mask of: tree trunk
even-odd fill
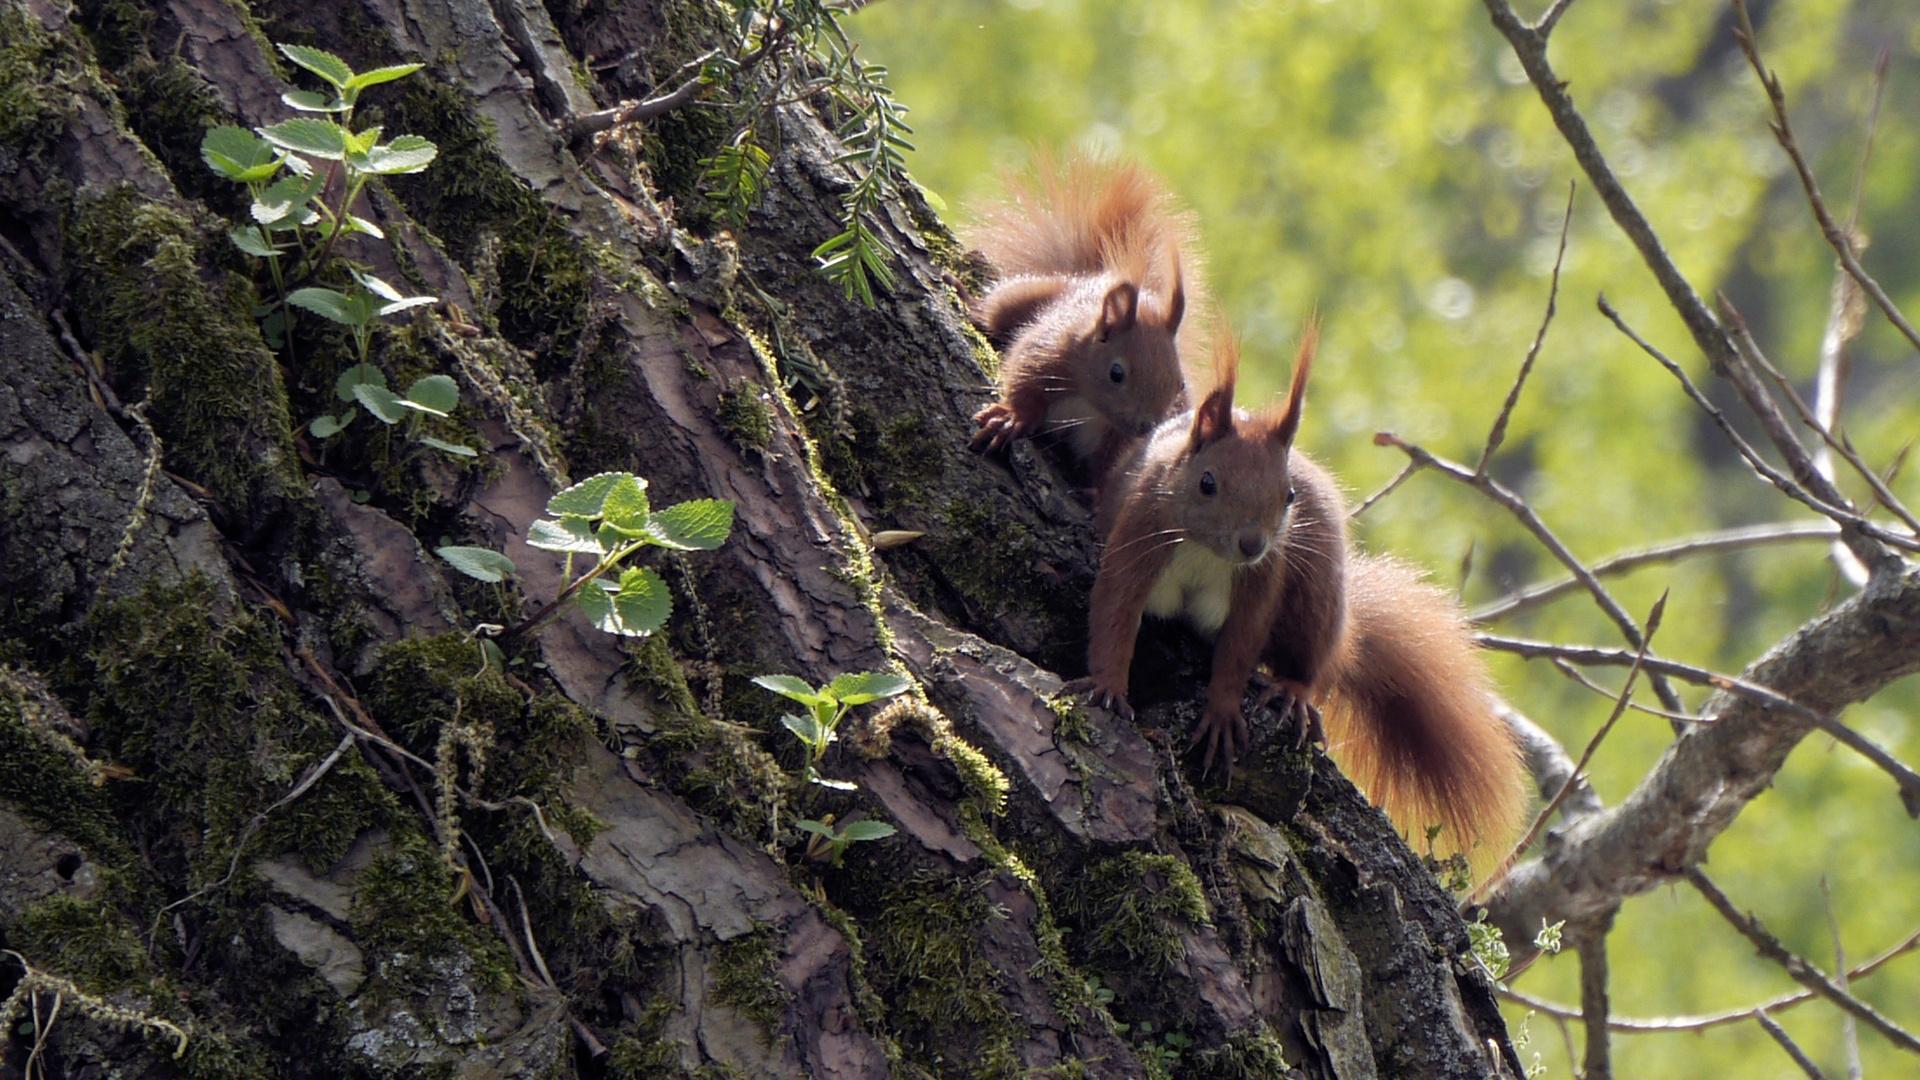
[[[1171,632],[1144,640],[1137,725],[1060,698],[1061,677],[1079,674],[1096,547],[1080,495],[1056,463],[1022,445],[1004,462],[968,455],[969,416],[990,397],[993,357],[944,283],[960,248],[915,192],[885,212],[897,284],[865,309],[815,273],[811,249],[836,232],[851,175],[813,104],[780,105],[769,183],[746,228],[727,234],[701,205],[698,164],[727,135],[714,110],[686,107],[587,146],[564,137],[571,117],[660,91],[723,17],[692,0],[654,4],[317,0],[244,6],[209,0],[0,0],[0,587],[0,993],[23,994],[0,1075],[816,1077],[946,1076],[1479,1077],[1519,1068],[1451,900],[1391,828],[1317,750],[1298,750],[1267,715],[1230,791],[1202,783],[1182,750],[1204,674],[1204,647]],[[261,337],[252,266],[226,239],[247,201],[199,159],[205,129],[284,120],[291,75],[272,42],[326,47],[359,69],[418,60],[426,71],[368,92],[357,119],[438,143],[430,169],[374,187],[363,213],[389,237],[343,249],[376,273],[445,302],[375,335],[375,361],[397,384],[437,371],[458,379],[463,403],[446,429],[486,448],[474,464],[418,449],[365,417],[325,444],[305,431],[353,360],[349,338],[308,315],[277,353]],[[491,658],[474,627],[516,624],[565,587],[559,558],[525,543],[554,491],[606,469],[646,476],[654,506],[715,496],[737,507],[724,547],[652,561],[675,593],[668,629],[642,641],[603,634],[576,611]],[[857,790],[801,784],[799,751],[754,675],[789,672],[813,682],[896,663],[925,694],[860,709],[820,770]],[[427,552],[448,543],[494,547],[517,561],[517,582],[478,584]],[[831,857],[793,822],[861,817],[899,830]],[[875,551],[881,529],[925,534]]]

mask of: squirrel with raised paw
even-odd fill
[[[1232,756],[1250,739],[1241,701],[1258,665],[1267,665],[1273,679],[1262,700],[1281,698],[1281,711],[1319,740],[1319,700],[1326,699],[1333,746],[1358,784],[1402,824],[1441,822],[1463,852],[1478,840],[1496,844],[1510,835],[1521,807],[1520,754],[1514,738],[1494,710],[1489,678],[1456,602],[1404,563],[1349,553],[1344,497],[1327,472],[1294,448],[1316,338],[1310,325],[1298,353],[1285,405],[1251,415],[1232,406],[1239,357],[1230,335],[1220,330],[1213,345],[1217,386],[1195,410],[1168,419],[1113,467],[1098,518],[1106,543],[1091,601],[1089,677],[1074,685],[1122,716],[1132,716],[1125,696],[1142,615],[1183,620],[1215,644],[1205,712],[1192,741],[1205,749],[1204,770],[1218,757],[1230,774]]]
[[[1041,155],[1028,181],[1009,181],[1009,200],[988,209],[969,238],[1002,273],[994,288],[971,305],[973,319],[1001,352],[1001,399],[977,412],[973,450],[990,451],[1045,429],[1063,430],[1096,482],[1129,440],[1145,435],[1164,417],[1185,407],[1185,382],[1176,341],[1193,287],[1188,280],[1196,265],[1191,217],[1177,209],[1163,187],[1138,166],[1069,158],[1063,164]]]

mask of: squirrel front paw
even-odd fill
[[[1255,708],[1263,708],[1275,702],[1274,709],[1294,727],[1296,738],[1295,747],[1304,746],[1309,740],[1325,749],[1327,743],[1320,710],[1313,704],[1311,690],[1304,684],[1292,679],[1271,678],[1257,673],[1255,677],[1260,687],[1255,699]]]
[[[1134,717],[1134,710],[1128,702],[1124,685],[1116,685],[1090,676],[1068,682],[1064,688],[1067,693],[1086,695],[1089,702],[1106,709],[1122,719],[1131,721]]]
[[[977,453],[998,451],[1016,439],[1030,435],[1039,425],[1037,421],[1021,417],[1017,411],[1005,402],[996,402],[975,413],[974,420],[978,428],[970,443],[970,449]]]
[[[1210,702],[1191,739],[1189,749],[1204,747],[1202,776],[1211,772],[1216,755],[1220,757],[1222,770],[1227,781],[1231,781],[1233,759],[1237,751],[1250,741],[1247,723],[1237,703],[1217,704]]]

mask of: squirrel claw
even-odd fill
[[[1134,719],[1135,714],[1126,697],[1125,691],[1102,683],[1093,677],[1086,677],[1068,682],[1063,689],[1068,693],[1086,695],[1089,702],[1107,710],[1122,719],[1130,721]]]
[[[1322,713],[1312,702],[1306,687],[1296,681],[1287,679],[1269,679],[1255,674],[1262,685],[1255,699],[1254,708],[1262,708],[1279,698],[1279,703],[1274,709],[1294,728],[1296,749],[1310,741],[1325,749],[1327,742],[1322,722]]]
[[[1014,409],[1002,402],[996,402],[979,410],[973,418],[979,428],[970,441],[970,449],[976,453],[997,452],[1014,440],[1030,433],[1037,425],[1023,420]]]
[[[1208,709],[1195,731],[1189,744],[1189,751],[1204,746],[1201,772],[1204,777],[1213,771],[1214,757],[1219,755],[1224,783],[1231,784],[1232,766],[1236,753],[1250,741],[1245,718],[1236,706],[1229,711]]]

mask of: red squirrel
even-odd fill
[[[1030,181],[1009,181],[1009,201],[988,209],[969,238],[1003,274],[992,290],[971,305],[974,320],[1001,351],[1001,400],[978,411],[972,449],[989,452],[1044,428],[1065,429],[1076,456],[1090,467],[1096,481],[1128,441],[1147,434],[1165,416],[1185,407],[1185,384],[1176,341],[1192,288],[1187,279],[1195,264],[1191,220],[1157,181],[1138,166],[1070,158],[1062,163],[1040,155]]]
[[[1143,614],[1182,619],[1215,644],[1206,708],[1192,742],[1205,748],[1204,770],[1219,756],[1230,771],[1232,755],[1249,741],[1241,700],[1258,665],[1267,665],[1284,713],[1319,739],[1317,702],[1325,698],[1336,751],[1361,787],[1400,823],[1443,823],[1460,849],[1509,837],[1521,808],[1520,755],[1513,736],[1493,710],[1488,676],[1456,603],[1405,563],[1349,553],[1344,498],[1330,474],[1294,448],[1316,336],[1310,325],[1300,347],[1284,406],[1253,414],[1232,407],[1238,355],[1230,334],[1219,330],[1213,347],[1218,384],[1196,410],[1169,418],[1115,466],[1097,523],[1107,539],[1091,601],[1089,677],[1075,685],[1126,718],[1129,671]]]

